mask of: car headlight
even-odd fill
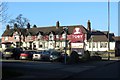
[[[53,55],[50,55],[50,57],[53,57]]]

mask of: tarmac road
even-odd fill
[[[109,61],[95,61],[83,63],[73,64],[65,64],[56,62],[50,63],[52,62],[40,62],[34,61],[36,62],[32,61],[19,61],[21,60],[16,61],[12,60],[7,60],[9,61],[2,61],[2,66],[3,70],[8,69],[12,69],[10,70],[16,71],[23,74],[22,76],[18,76],[18,77],[15,76],[11,78],[7,78],[3,76],[2,80],[30,80],[47,79],[52,78],[57,79],[55,78],[62,80],[77,78],[93,78],[95,76],[96,76],[95,78],[99,78],[103,76],[104,74],[104,72],[101,71],[105,71],[105,75],[106,74],[109,73],[110,70],[113,70],[110,75],[107,75],[109,79],[110,77],[111,79],[112,72],[117,73],[114,75],[117,75],[112,77],[113,78],[118,78],[116,77],[120,74],[118,74],[118,67],[120,62],[118,61],[113,61],[115,60]],[[94,75],[90,76],[92,75],[90,74],[96,74]],[[103,75],[100,74],[102,73]],[[92,72],[94,73],[91,73]],[[86,76],[87,74],[87,77]]]
[[[97,79],[95,80],[100,79],[106,79],[104,80],[108,79],[109,80],[111,79],[114,80],[112,79],[116,80],[120,80],[120,61],[118,61],[112,64],[101,67],[94,69],[87,70],[76,74],[76,75],[69,76],[68,78],[65,78],[65,80],[71,80],[71,79],[73,80],[78,79],[82,79],[80,80],[85,79],[91,79],[89,80],[93,79]]]

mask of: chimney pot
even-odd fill
[[[59,21],[57,21],[56,24],[56,29],[58,29],[60,25]]]
[[[91,24],[90,20],[88,20],[87,25],[87,30],[90,31],[91,31]]]

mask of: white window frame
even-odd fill
[[[15,40],[19,40],[19,36],[18,32],[15,32],[14,37]]]
[[[39,39],[43,38],[42,37],[41,33],[39,33],[37,37]]]
[[[100,42],[100,48],[107,48],[107,44],[109,43],[105,42]]]
[[[8,41],[8,36],[5,36],[4,39],[6,41]]]
[[[54,40],[54,36],[52,32],[49,36],[49,40]]]

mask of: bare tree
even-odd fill
[[[17,24],[19,28],[23,28],[28,24],[29,20],[26,18],[22,16],[24,15],[20,14],[14,19],[12,19],[8,22],[11,26],[12,28],[16,22],[16,24]]]
[[[9,23],[11,28],[15,27],[14,28],[14,30],[18,32],[19,36],[19,45],[16,47],[21,47],[22,43],[21,41],[22,37],[21,38],[22,35],[23,30],[22,32],[23,29],[21,28],[25,28],[23,27],[28,26],[28,22],[29,23],[29,27],[30,27],[30,23],[27,21],[30,21],[28,19],[23,17],[22,14],[19,14],[15,19],[11,19],[8,23]]]
[[[0,1],[0,22],[6,22],[6,21],[8,17],[6,12],[8,8],[7,7],[7,3],[5,2]]]

